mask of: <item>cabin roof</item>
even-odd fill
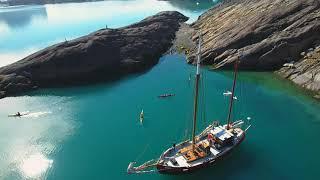
[[[217,126],[219,127],[216,127],[212,130],[209,132],[212,133],[217,139],[218,137],[221,141],[225,141],[223,140],[228,139],[232,137],[233,135],[233,134],[225,129],[221,126]]]

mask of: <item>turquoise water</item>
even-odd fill
[[[319,113],[320,105],[290,83],[279,79],[271,73],[241,72],[236,94],[238,98],[235,105],[235,118],[243,119],[249,116],[252,118],[252,127],[248,132],[246,139],[240,147],[224,161],[213,167],[208,168],[189,175],[173,176],[155,174],[135,175],[127,175],[126,170],[128,163],[135,160],[141,162],[157,157],[173,143],[187,138],[191,130],[193,82],[188,80],[190,74],[194,74],[195,68],[186,64],[184,55],[168,55],[161,58],[159,64],[146,73],[134,75],[111,83],[104,83],[88,86],[67,88],[45,89],[32,92],[20,97],[8,97],[0,100],[0,179],[140,179],[252,179],[315,179],[318,174],[318,168],[320,144],[316,139],[320,134],[320,117]],[[206,101],[200,103],[202,111],[199,116],[199,130],[213,120],[224,121],[226,118],[228,99],[221,94],[231,87],[232,79],[232,73],[223,71],[211,71],[202,68],[202,75],[204,82],[201,87],[201,99]],[[7,51],[19,53],[23,46],[29,47],[28,43],[20,47],[19,43],[6,50],[2,41],[0,51]],[[17,111],[29,111],[29,115],[22,118],[8,118],[7,115]],[[107,2],[75,4],[73,6],[90,6],[98,8],[103,4]],[[175,97],[164,99],[157,99],[158,94],[175,93]],[[145,120],[143,125],[139,125],[139,115],[142,108],[145,113]],[[137,6],[145,1],[121,1],[114,4],[131,3]],[[17,27],[17,33],[24,33],[24,29],[33,26],[28,24]],[[48,39],[41,39],[37,42],[45,44],[51,42],[50,36],[48,32]],[[70,4],[50,5],[62,9]],[[73,28],[73,33],[86,33],[78,28]],[[132,11],[131,18],[137,13],[137,17],[143,17],[139,12]],[[172,6],[187,11],[184,7]],[[158,2],[163,3],[171,7],[169,2]],[[33,8],[39,6],[30,6],[21,8]],[[29,35],[37,38],[37,33]],[[192,14],[196,17],[197,13]]]
[[[184,1],[167,1],[145,0],[119,0],[117,1],[107,1],[88,3],[51,4],[42,6],[21,6],[0,8],[0,66],[6,65],[10,63],[18,60],[40,49],[53,44],[78,37],[106,27],[106,25],[110,28],[115,28],[131,24],[140,20],[148,16],[156,14],[158,12],[168,10],[177,10],[191,18],[188,22],[196,20],[198,16],[208,8],[218,1],[207,0],[197,5],[195,1],[190,0]]]

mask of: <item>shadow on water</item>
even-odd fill
[[[168,1],[171,5],[180,9],[192,11],[202,11],[208,9],[208,7],[211,7],[220,2],[222,0],[168,0]]]
[[[32,6],[28,7],[23,6],[19,7],[6,7],[5,11],[0,8],[0,22],[2,21],[7,24],[10,28],[16,28],[16,29],[26,26],[32,22],[33,18],[42,18],[46,19],[47,18],[47,14],[46,7],[44,6]]]
[[[120,77],[117,79],[110,80],[106,81],[100,81],[92,83],[88,83],[80,85],[64,86],[55,87],[49,88],[43,88],[25,93],[24,92],[25,95],[34,96],[44,95],[55,96],[69,96],[82,95],[94,93],[99,93],[99,92],[103,93],[104,90],[109,89],[117,85],[126,82],[124,81],[129,81],[143,75],[146,72],[142,73],[130,75],[126,77]]]
[[[153,66],[139,72],[126,75],[124,74],[120,74],[110,78],[100,78],[93,80],[90,81],[86,80],[82,82],[78,83],[77,82],[66,85],[60,84],[56,85],[56,84],[52,85],[52,87],[42,88],[32,91],[24,93],[22,93],[23,96],[23,94],[31,96],[47,95],[54,96],[71,96],[89,94],[88,92],[93,93],[104,93],[104,90],[111,89],[117,85],[120,84],[124,83],[124,82],[133,80],[149,72],[155,67],[157,66],[157,64]],[[161,57],[158,63],[158,64],[162,61]]]

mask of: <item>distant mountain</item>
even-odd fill
[[[7,2],[1,2],[4,3],[10,6],[21,5],[40,4],[51,4],[58,3],[75,2],[83,2],[100,1],[104,1],[102,0],[7,0]]]

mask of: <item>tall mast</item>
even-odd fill
[[[197,118],[198,102],[198,92],[199,88],[200,72],[200,65],[201,47],[201,34],[199,34],[198,50],[197,57],[197,67],[196,74],[195,79],[196,77],[195,85],[195,89],[194,106],[193,124],[192,140],[193,148],[195,144],[196,123]]]
[[[230,123],[231,117],[233,106],[234,99],[234,95],[236,83],[238,70],[238,66],[239,56],[238,59],[235,61],[234,66],[234,77],[233,81],[232,92],[230,98],[229,112],[227,122],[227,131],[230,127]]]

